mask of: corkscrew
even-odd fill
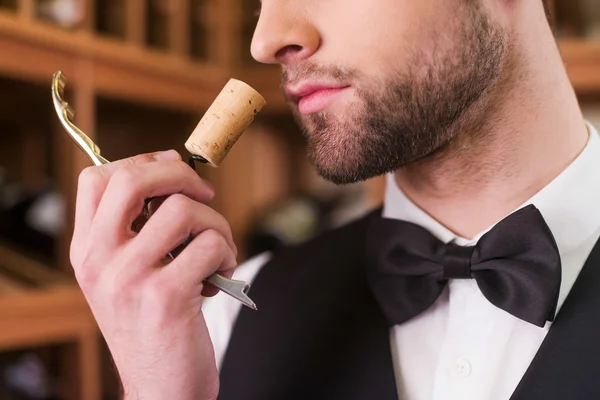
[[[217,167],[244,130],[252,121],[255,115],[265,103],[264,99],[252,88],[240,81],[231,79],[203,117],[185,145],[191,154],[188,163],[194,169],[196,161]],[[64,98],[64,91],[67,81],[62,71],[57,71],[53,77],[51,89],[54,106],[62,126],[71,138],[97,167],[110,162],[102,156],[100,148],[79,128],[74,123],[75,112]],[[249,284],[243,281],[229,279],[215,273],[204,280],[256,311],[257,307],[247,294],[250,288]],[[173,259],[179,254],[191,239],[191,238],[167,255]],[[149,210],[149,204],[153,199],[146,199],[142,212],[146,219],[150,217]],[[220,118],[219,114],[226,110],[229,118]]]

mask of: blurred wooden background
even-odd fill
[[[77,124],[96,141],[109,161],[159,149],[175,148],[187,158],[184,142],[230,76],[246,81],[264,95],[268,104],[218,169],[199,165],[198,173],[212,182],[218,193],[212,206],[228,218],[242,250],[241,261],[248,255],[244,243],[258,215],[283,200],[302,194],[338,193],[354,200],[354,207],[366,209],[381,202],[384,185],[382,177],[344,189],[335,188],[316,177],[305,156],[303,139],[279,91],[279,68],[254,63],[249,51],[259,0],[0,0],[0,371],[0,399],[117,399],[118,389],[106,348],[86,305],[71,275],[68,254],[73,221],[73,209],[78,173],[90,163],[61,129],[52,107],[50,85],[52,74],[60,68],[68,78],[68,100],[75,110]],[[597,118],[600,89],[600,3],[596,0],[555,0],[550,4],[555,32],[573,84],[592,118]],[[36,378],[46,383],[36,396],[19,386],[19,376],[31,385]],[[46,375],[30,371],[32,365],[43,366]]]

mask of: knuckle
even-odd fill
[[[227,243],[224,237],[217,231],[213,229],[208,229],[202,233],[199,242],[199,246],[201,247],[202,251],[212,258],[213,257],[221,254],[228,248]]]
[[[177,194],[170,195],[165,201],[161,207],[165,207],[170,213],[174,214],[174,217],[180,219],[187,219],[192,213],[192,209],[193,203],[189,198],[182,194],[176,193]]]
[[[78,256],[77,251],[74,251],[74,257],[72,257],[72,263],[75,277],[80,286],[85,293],[92,288],[96,283],[98,279],[98,269],[94,262],[90,253],[86,253],[82,256]]]
[[[140,172],[138,168],[134,165],[129,165],[118,169],[113,175],[111,180],[113,185],[120,191],[125,193],[130,192],[137,193],[137,189],[140,176]]]
[[[232,238],[232,234],[231,227],[227,219],[222,215],[217,213],[217,223],[220,229],[228,238]]]
[[[227,219],[221,214],[211,209],[209,209],[212,214],[211,220],[213,221],[215,230],[219,232],[222,241],[227,245],[228,241],[233,241],[233,236],[232,232],[231,227]]]
[[[155,161],[155,159],[152,154],[141,154],[131,157],[127,158],[124,160],[127,166],[135,166]]]
[[[71,264],[74,269],[78,268],[81,258],[82,260],[81,253],[81,248],[73,241],[71,244],[69,251],[69,259]]]
[[[97,187],[100,182],[105,179],[101,171],[98,167],[94,166],[88,166],[81,171],[78,178],[78,185],[87,189]]]

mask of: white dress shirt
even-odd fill
[[[551,321],[541,328],[518,319],[491,304],[482,294],[475,280],[451,280],[446,289],[433,306],[418,316],[389,330],[399,398],[405,400],[508,400],[526,371],[551,326]],[[558,304],[558,312],[600,235],[600,138],[597,131],[589,124],[590,138],[584,150],[559,176],[519,208],[532,203],[540,210],[555,238],[560,252],[562,265],[562,280]],[[454,241],[457,245],[473,245],[488,229],[470,240],[456,236],[432,218],[408,199],[396,184],[393,175],[388,175],[383,211],[385,217],[401,219],[421,225],[444,242]],[[219,366],[222,360],[240,304],[224,294],[205,300],[203,308]],[[238,268],[234,277],[250,282],[271,256],[267,253],[251,259]]]

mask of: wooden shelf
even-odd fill
[[[68,339],[72,337],[74,332],[81,328],[88,329],[95,329],[88,307],[73,277],[65,272],[50,267],[3,244],[0,247],[0,318],[3,328],[0,332],[0,348],[27,346],[34,342]],[[59,319],[61,323],[51,323]]]
[[[546,0],[552,19],[553,29],[557,38],[557,42],[570,80],[578,95],[587,95],[600,93],[600,38],[586,38],[585,36],[589,30],[589,18],[584,17],[586,12],[579,1],[575,2],[570,0]]]
[[[70,385],[64,384],[61,388],[61,398],[72,400],[81,399],[100,400],[100,390],[98,372],[100,356],[97,343],[99,338],[98,328],[86,302],[73,277],[64,272],[50,268],[4,245],[0,245],[0,319],[2,326],[0,333],[0,350],[36,347],[59,343],[72,345],[74,352],[74,358],[64,373],[68,375],[68,381],[79,383]]]
[[[279,70],[275,68],[254,67],[246,73],[244,69],[197,60],[182,54],[181,49],[170,53],[144,46],[137,40],[130,42],[85,31],[70,31],[39,20],[20,19],[16,14],[0,10],[0,54],[8,54],[12,56],[0,58],[0,73],[25,79],[48,82],[55,71],[61,68],[72,83],[77,84],[82,78],[91,83],[95,92],[108,96],[166,107],[197,111],[206,109],[229,78],[235,75],[263,91],[268,103],[263,113],[279,113],[288,111],[279,92]],[[88,73],[81,77],[80,69],[82,64],[88,64]]]
[[[30,80],[45,81],[50,85],[51,76],[57,69],[62,69],[69,80],[76,84],[82,79],[92,82],[95,92],[120,98],[168,107],[182,108],[196,111],[206,109],[229,77],[227,71],[218,67],[185,59],[178,55],[155,51],[115,39],[93,35],[88,32],[73,33],[42,22],[30,22],[22,20],[7,12],[0,12],[0,53],[12,55],[0,58],[0,73]],[[80,66],[86,62],[89,66],[89,73],[81,77]]]

